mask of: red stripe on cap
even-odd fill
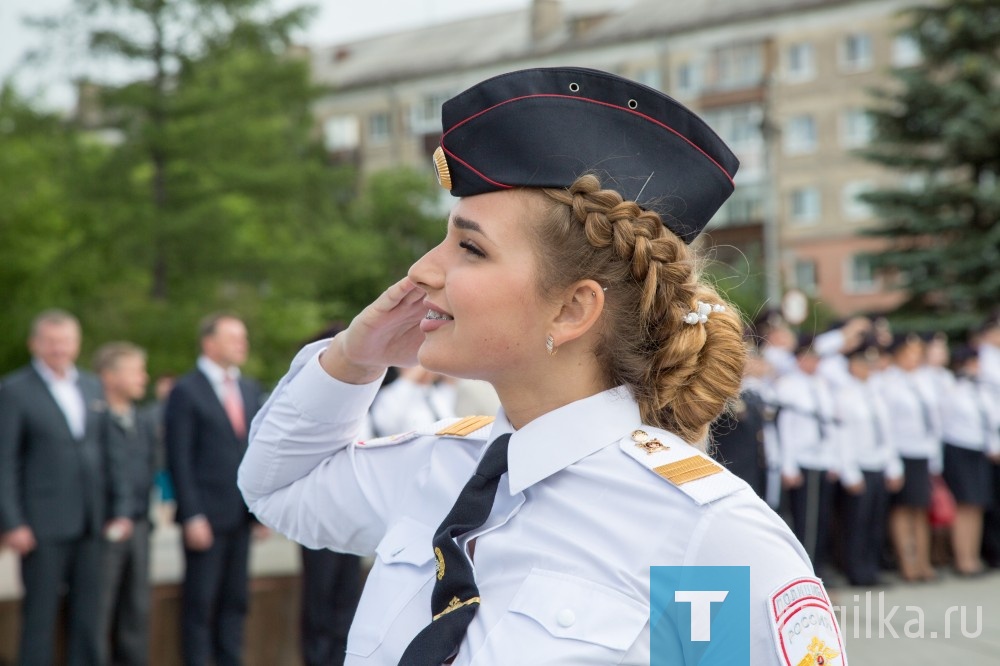
[[[470,116],[456,124],[442,135],[442,147],[444,137],[459,127],[492,110],[509,103],[536,98],[558,98],[591,103],[623,111],[644,119],[670,132],[680,138],[701,154],[719,169],[735,188],[732,176],[713,158],[696,144],[675,129],[658,120],[647,115],[628,108],[588,98],[557,94],[537,94],[518,97],[501,102]],[[473,169],[479,175],[489,182],[501,187],[513,187],[492,181]],[[445,149],[450,155],[467,167],[471,169],[469,165],[456,157]]]
[[[442,139],[442,148],[447,155],[461,164],[481,178],[491,184],[497,187],[507,189],[514,189],[513,185],[504,184],[496,181],[486,176],[466,162],[457,156],[443,145],[443,136]]]

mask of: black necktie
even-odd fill
[[[459,537],[481,526],[490,514],[501,475],[508,470],[507,451],[510,433],[500,436],[491,443],[476,470],[460,493],[454,505],[439,527],[433,539],[434,552],[437,559],[437,576],[431,602],[432,622],[413,638],[399,661],[400,666],[439,666],[457,650],[475,614],[480,601],[472,564],[457,541]]]

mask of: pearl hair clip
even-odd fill
[[[714,312],[720,313],[726,310],[725,306],[718,304],[708,304],[698,301],[695,310],[690,312],[684,316],[683,321],[689,325],[703,324],[707,322],[710,314]]]

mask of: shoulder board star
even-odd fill
[[[639,426],[621,439],[619,443],[622,451],[655,474],[674,485],[698,504],[703,505],[725,497],[746,486],[745,482],[730,473],[704,453],[669,432],[647,426]]]

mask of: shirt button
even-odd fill
[[[556,618],[558,624],[562,627],[567,628],[571,626],[575,623],[575,613],[570,609],[564,609],[559,611]]]

